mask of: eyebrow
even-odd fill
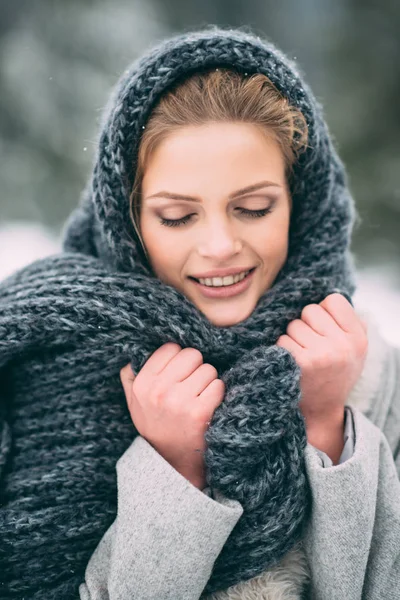
[[[233,199],[248,193],[256,191],[262,188],[269,187],[283,187],[278,184],[268,181],[263,181],[258,183],[247,186],[234,192],[229,195],[229,199]],[[161,197],[171,199],[184,200],[188,201],[201,202],[200,198],[190,196],[173,193],[166,191],[161,191],[157,193],[147,197],[146,199]]]

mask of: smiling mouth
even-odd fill
[[[203,286],[210,288],[215,289],[223,287],[231,287],[240,283],[244,280],[254,271],[256,267],[253,268],[246,271],[244,277],[241,273],[241,278],[236,281],[232,281],[232,280],[228,283],[223,283],[224,277],[204,278],[201,280],[190,275],[188,278]],[[219,283],[215,284],[212,283],[213,278],[219,280]],[[233,280],[233,277],[229,278]]]
[[[226,285],[219,285],[215,286],[203,284],[196,280],[196,278],[189,276],[189,278],[202,296],[209,299],[222,299],[235,298],[239,295],[247,292],[251,285],[254,278],[254,273],[258,267],[253,267],[244,278],[234,283]]]

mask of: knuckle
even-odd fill
[[[287,329],[286,330],[289,335],[297,330],[300,320],[298,319],[291,321],[287,327]]]
[[[347,367],[351,361],[354,355],[354,349],[349,345],[344,345],[339,348],[333,350],[327,358],[330,362],[328,364],[334,365],[342,369]]]
[[[206,375],[211,375],[215,378],[219,377],[218,376],[218,372],[216,368],[212,365],[209,363],[203,363],[200,368],[203,370]]]
[[[333,310],[341,307],[343,302],[345,299],[343,295],[337,292],[334,292],[326,297],[324,301],[325,306],[329,307],[327,308]]]
[[[209,417],[211,417],[210,410],[209,408],[200,404],[199,405],[195,407],[192,411],[192,417],[193,421],[200,424],[204,424],[205,421],[209,420]]]
[[[288,337],[293,332],[295,325],[294,326],[294,321],[291,321],[288,325],[286,329],[286,337]]]
[[[219,397],[224,392],[225,388],[225,383],[220,379],[214,379],[213,381],[209,383],[205,390],[204,389],[203,394],[209,395],[214,397],[215,396]]]
[[[347,349],[344,349],[344,350],[336,355],[335,360],[335,364],[341,368],[345,368],[351,362],[352,354],[351,350]]]
[[[223,380],[221,379],[215,379],[214,381],[219,383],[215,384],[217,385],[217,390],[219,386],[219,391],[224,391],[225,389],[225,384]]]
[[[214,380],[219,382],[221,382],[217,384],[216,391],[216,398],[219,404],[220,403],[223,401],[223,400],[225,396],[225,390],[226,392],[225,383],[221,380]]]
[[[312,370],[313,369],[313,365],[311,361],[307,356],[303,355],[304,356],[300,356],[296,357],[296,361],[300,368],[303,375],[305,374],[309,374]]]
[[[287,342],[289,338],[289,336],[285,334],[282,334],[278,339],[276,343],[276,345],[283,347],[285,347],[286,344],[287,346]]]
[[[166,388],[161,378],[157,378],[153,383],[151,390],[150,398],[153,402],[153,403],[157,405],[162,403],[165,401],[166,393]]]
[[[308,304],[310,305],[306,305],[302,310],[301,314],[301,318],[308,317],[314,315],[316,311],[318,311],[319,308],[317,304]]]
[[[193,348],[189,347],[191,348],[185,348],[182,350],[182,354],[183,353],[192,359],[195,360],[199,361],[203,361],[203,356],[200,350]]]
[[[337,352],[345,356],[346,357],[350,357],[355,354],[354,353],[355,349],[355,345],[352,340],[347,338],[343,343],[340,348],[338,348]]]
[[[204,404],[200,401],[191,407],[190,413],[190,417],[191,421],[200,425],[204,425],[206,421],[208,421],[211,419],[213,412],[209,405]]]
[[[162,348],[167,348],[178,349],[176,350],[181,349],[181,346],[178,344],[174,342],[168,342],[164,344],[163,344]]]

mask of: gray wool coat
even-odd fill
[[[400,348],[394,348],[383,339],[373,318],[364,311],[357,310],[368,322],[369,349],[362,375],[350,394],[347,405],[354,427],[354,450],[351,456],[336,466],[329,466],[321,452],[308,443],[305,453],[307,473],[312,492],[312,513],[303,538],[278,564],[252,579],[207,597],[212,600],[400,600]],[[138,436],[117,463],[118,491],[118,513],[114,522],[105,534],[88,563],[84,580],[80,587],[80,600],[197,600],[208,581],[214,562],[243,512],[241,504],[217,493],[215,498],[196,488],[169,465],[144,438]]]

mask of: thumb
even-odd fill
[[[133,371],[130,363],[129,363],[120,370],[120,377],[121,381],[125,394],[127,400],[129,400],[133,383],[136,377]]]

